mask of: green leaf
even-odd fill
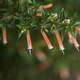
[[[74,26],[76,26],[80,25],[80,22],[75,22]]]

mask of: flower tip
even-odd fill
[[[50,49],[53,49],[54,47],[52,45],[48,48]]]

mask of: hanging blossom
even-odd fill
[[[69,42],[74,45],[74,46],[79,52],[79,45],[75,37],[74,38],[70,32],[68,32]]]
[[[35,16],[39,17],[43,16],[43,10],[46,10],[54,6],[53,5],[52,3],[48,4],[47,4],[43,6],[39,6],[39,7]]]
[[[6,43],[7,45],[7,36],[6,29],[4,27],[2,30],[2,36],[4,46]]]
[[[28,50],[32,50],[32,44],[30,35],[30,31],[28,29],[26,35],[26,36],[28,48]]]
[[[63,45],[61,37],[59,32],[57,30],[55,33],[56,39],[60,48],[60,49],[62,52],[63,54],[64,52],[64,45]]]
[[[79,34],[80,37],[80,27],[76,27],[76,31],[78,35]]]
[[[48,9],[54,6],[53,5],[52,3],[49,4],[47,4],[43,6],[43,9]]]
[[[49,49],[53,49],[53,47],[48,37],[45,32],[41,30],[41,34],[46,44]]]
[[[80,27],[76,27],[75,32],[76,34],[76,38],[79,44],[80,44]]]

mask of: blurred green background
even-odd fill
[[[66,47],[65,48],[65,55],[61,55],[60,50],[59,52],[58,46],[54,37],[54,35],[50,35],[48,36],[51,38],[53,36],[53,39],[51,40],[54,45],[54,49],[52,50],[48,50],[41,38],[39,32],[38,32],[35,30],[31,32],[32,41],[34,49],[35,50],[39,50],[43,51],[45,55],[48,58],[44,61],[42,61],[42,62],[37,59],[34,54],[30,55],[27,51],[27,49],[25,36],[24,34],[20,40],[17,39],[18,33],[17,29],[14,27],[15,28],[11,28],[7,29],[8,43],[7,45],[3,45],[2,42],[2,32],[0,29],[0,80],[60,80],[59,71],[62,67],[66,66],[70,69],[71,73],[71,75],[73,75],[77,72],[79,72],[80,68],[80,52],[77,51],[74,47],[69,44],[68,45],[68,41],[65,37],[64,44]],[[49,0],[39,0],[42,1],[53,2],[56,6],[54,8],[55,11],[58,11],[61,7],[65,7],[65,9],[69,14],[71,16],[76,16],[77,19],[80,19],[80,0]],[[4,0],[0,0],[0,9],[4,6],[1,4],[5,1]],[[0,14],[1,16],[1,12]],[[36,33],[36,37],[35,35]]]

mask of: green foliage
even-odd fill
[[[57,80],[56,75],[58,73],[59,69],[67,65],[69,66],[72,71],[78,71],[80,67],[80,61],[79,57],[80,57],[79,53],[73,46],[69,44],[68,39],[66,36],[66,32],[70,31],[74,37],[75,35],[75,30],[76,26],[80,25],[80,8],[79,10],[80,4],[80,0],[0,0],[0,78],[2,80],[53,80],[51,79]],[[40,73],[37,69],[37,65],[42,62],[39,62],[34,56],[34,54],[30,55],[27,50],[25,35],[25,34],[28,29],[30,30],[31,34],[32,41],[34,49],[36,48],[38,51],[38,48],[43,51],[46,57],[49,58],[46,60],[51,62],[49,64],[48,62],[48,67],[44,70],[41,72]],[[54,47],[54,49],[49,51],[42,41],[42,39],[39,33],[42,30],[44,30],[48,35]],[[65,54],[63,57],[61,54],[56,40],[54,35],[55,31],[59,31],[61,35],[63,42],[65,46]],[[7,45],[2,45],[2,31],[1,31],[4,27],[5,28],[7,29],[8,43]],[[45,5],[50,3],[54,4],[53,5],[53,7],[45,10],[43,7]],[[36,14],[37,13],[41,13],[44,15],[39,17],[35,16]],[[21,47],[19,47],[21,43],[22,44],[24,45]],[[19,42],[21,39],[23,43]],[[35,47],[39,45],[41,46],[39,47]],[[59,78],[58,80],[60,80]]]

